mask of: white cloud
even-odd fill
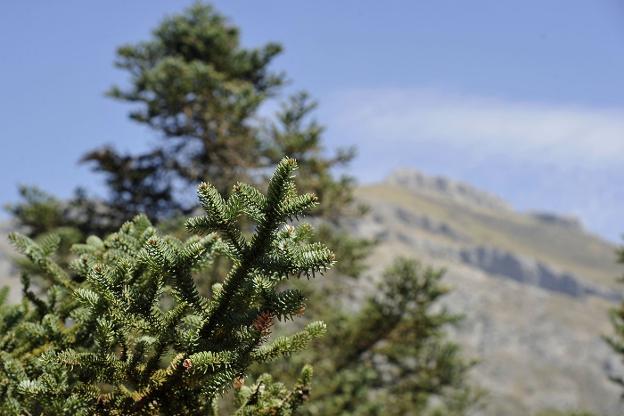
[[[371,89],[338,93],[329,100],[330,125],[347,132],[372,145],[381,141],[403,147],[433,142],[469,151],[474,155],[486,156],[493,153],[504,154],[513,158],[564,164],[589,165],[600,163],[619,163],[624,155],[624,108],[608,109],[514,101],[467,95],[450,94],[427,90]]]
[[[340,92],[323,100],[322,118],[329,126],[328,136],[335,145],[356,144],[360,153],[352,167],[356,176],[365,181],[377,181],[398,166],[411,167],[469,182],[477,187],[501,196],[514,206],[522,210],[543,209],[579,215],[588,228],[616,242],[624,227],[620,213],[624,210],[624,127],[624,108],[600,108],[498,99],[480,96],[455,94],[423,89],[371,89]]]

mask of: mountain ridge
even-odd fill
[[[481,415],[530,415],[542,409],[585,409],[604,415],[622,415],[619,389],[608,380],[609,375],[622,371],[622,364],[601,338],[611,330],[607,316],[608,310],[622,299],[620,287],[615,278],[622,272],[616,263],[615,246],[585,230],[578,219],[553,213],[516,211],[502,199],[457,181],[402,170],[381,182],[360,187],[356,193],[358,200],[371,208],[368,216],[353,225],[353,231],[360,236],[377,239],[379,244],[370,260],[370,279],[375,280],[378,271],[396,255],[408,256],[447,270],[445,281],[452,289],[444,304],[451,310],[466,315],[463,324],[451,332],[468,353],[480,361],[474,370],[474,380],[490,392],[488,403]]]

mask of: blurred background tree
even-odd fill
[[[87,233],[100,233],[117,229],[120,224],[139,213],[145,213],[152,221],[161,222],[197,208],[191,193],[200,181],[210,181],[224,194],[237,180],[261,184],[284,154],[296,158],[302,168],[298,183],[302,190],[316,192],[324,203],[316,214],[336,220],[353,201],[351,193],[353,180],[350,176],[335,177],[333,170],[347,165],[354,155],[353,149],[339,149],[335,155],[328,155],[321,139],[323,128],[310,117],[316,105],[304,91],[285,100],[273,120],[260,118],[259,109],[283,92],[286,76],[270,69],[271,62],[283,49],[275,42],[253,50],[240,46],[239,30],[210,6],[198,3],[178,15],[168,17],[155,29],[150,40],[118,48],[116,66],[129,75],[128,87],[113,86],[107,93],[112,98],[135,105],[129,118],[155,130],[159,139],[153,147],[142,153],[126,154],[109,147],[97,148],[84,155],[80,161],[90,164],[94,171],[104,176],[107,192],[105,199],[85,198],[84,191],[67,203],[74,209],[68,210],[48,196],[33,200],[29,194],[42,192],[33,190],[22,193],[23,202],[10,208],[18,221],[35,234],[63,225],[74,226]],[[99,220],[88,214],[94,205],[100,206]]]
[[[624,301],[617,307],[611,309],[609,316],[613,330],[611,335],[605,336],[605,339],[614,352],[624,359]],[[614,373],[608,375],[612,381],[624,389],[624,376],[620,374],[613,374]],[[617,253],[618,259],[618,263],[624,264],[624,247],[619,249]],[[620,281],[624,282],[624,277],[620,277]],[[624,398],[624,392],[622,394]]]

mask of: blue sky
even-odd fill
[[[459,178],[499,195],[521,210],[547,210],[578,215],[590,230],[617,242],[624,231],[624,76],[624,3],[615,0],[397,1],[340,1],[318,0],[313,2],[228,0],[214,3],[242,29],[244,43],[250,47],[274,40],[285,44],[285,53],[275,62],[275,68],[286,71],[292,81],[291,90],[308,89],[321,103],[317,118],[328,126],[326,141],[330,147],[356,144],[360,155],[351,168],[363,183],[378,180],[398,166]],[[0,204],[16,200],[16,183],[36,184],[55,194],[68,195],[77,184],[101,193],[101,180],[76,162],[82,153],[105,142],[123,149],[139,149],[155,139],[155,134],[127,120],[128,107],[104,97],[103,93],[112,83],[124,83],[124,74],[113,68],[114,49],[120,44],[145,39],[163,15],[178,11],[191,2],[157,0],[92,2],[76,1],[4,2],[0,7],[0,177]]]

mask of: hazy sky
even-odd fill
[[[363,181],[377,181],[396,167],[411,167],[464,180],[501,196],[520,210],[550,210],[579,216],[589,229],[617,242],[624,231],[624,2],[615,0],[371,1],[272,1],[216,1],[216,6],[242,28],[244,44],[254,46],[273,40],[283,43],[286,51],[274,67],[286,71],[292,81],[291,90],[308,89],[321,103],[317,119],[328,126],[326,138],[329,147],[356,144],[360,153],[351,171]],[[105,98],[102,93],[113,83],[123,83],[126,77],[112,66],[116,45],[142,40],[164,15],[178,11],[191,2],[158,0],[93,2],[87,1],[2,2],[0,9],[0,204],[15,200],[17,183],[35,184],[55,194],[68,195],[77,184],[101,193],[100,179],[76,163],[83,152],[103,143],[111,143],[122,149],[136,149],[155,139],[155,134],[127,120],[127,106]]]

